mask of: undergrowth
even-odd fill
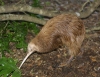
[[[22,21],[23,22],[10,21],[6,21],[8,22],[2,22],[0,26],[0,51],[2,54],[2,56],[6,56],[4,55],[5,51],[8,52],[12,51],[10,49],[10,45],[8,44],[13,43],[15,43],[16,48],[20,48],[18,49],[22,48],[25,50],[23,51],[26,51],[27,43],[25,41],[25,37],[27,34],[29,29],[31,32],[33,30],[36,35],[39,31],[39,30],[35,23],[26,22]]]
[[[38,27],[37,28],[37,24],[31,22],[19,21],[3,21],[5,22],[0,22],[0,54],[1,52],[0,57],[1,55],[0,62],[0,77],[19,77],[21,76],[21,72],[20,71],[17,67],[16,65],[17,61],[13,60],[15,59],[5,57],[5,53],[8,52],[12,53],[11,49],[10,48],[10,44],[13,43],[14,43],[14,46],[19,49],[21,48],[25,49],[23,50],[26,51],[27,45],[26,41],[25,43],[25,38],[28,32],[29,31],[34,32],[36,34],[40,31]],[[33,0],[34,3],[31,5],[34,7],[40,7],[40,3],[39,0]],[[30,14],[32,16],[39,17],[37,18],[42,18],[40,15]],[[4,4],[3,0],[0,0],[0,5],[4,5]]]

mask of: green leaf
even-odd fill
[[[21,75],[21,74],[20,70],[15,70],[12,75],[12,77],[20,77]]]
[[[2,57],[0,60],[0,76],[3,77],[11,76],[15,77],[20,77],[21,75],[21,73],[19,69],[17,68],[16,63],[12,58],[10,58]],[[17,76],[16,75],[17,73]]]

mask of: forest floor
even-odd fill
[[[23,65],[21,69],[22,73],[22,77],[100,77],[100,30],[96,31],[93,31],[85,34],[87,35],[91,35],[90,37],[86,38],[85,39],[83,43],[82,47],[84,51],[84,52],[81,58],[77,58],[73,59],[73,60],[69,66],[65,66],[61,68],[58,67],[60,63],[64,62],[68,62],[67,61],[69,57],[66,49],[63,47],[49,53],[43,54],[39,54],[35,53],[31,55]],[[61,12],[66,11],[72,11],[76,12],[80,10],[82,5],[86,0],[47,0],[41,0],[41,4],[42,8],[44,8],[48,10],[63,11]],[[95,12],[88,17],[84,19],[82,19],[84,22],[86,29],[90,29],[97,26],[100,26],[100,14],[99,12]],[[19,61],[18,66],[19,66],[23,59],[26,55],[28,53],[24,53],[23,50],[20,49],[20,50],[13,48],[12,47],[13,53],[9,55],[13,57],[13,58],[17,58]],[[33,38],[29,33],[26,37],[27,39],[25,40],[29,40]],[[4,0],[6,4],[8,0]],[[19,0],[14,0],[14,2],[18,1]],[[26,0],[27,2],[30,0]],[[9,0],[9,1],[13,1],[11,0]],[[88,7],[87,5],[86,7]]]

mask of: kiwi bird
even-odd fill
[[[67,46],[68,48],[68,50],[70,57],[68,61],[65,63],[69,63],[73,58],[74,57],[81,51],[81,46],[85,36],[85,27],[83,21],[75,15],[71,14],[62,14],[57,16],[56,16],[47,21],[47,22],[43,27],[40,32],[36,35],[36,37],[31,40],[28,44],[28,51],[26,56],[22,62],[19,68],[21,68],[21,67],[28,57],[34,52],[43,53],[53,51],[53,50],[58,48],[63,45]]]

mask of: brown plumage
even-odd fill
[[[68,62],[69,63],[72,59],[73,57],[77,55],[80,50],[82,43],[84,39],[85,33],[85,27],[81,19],[80,20],[77,16],[70,14],[62,14],[60,15],[59,15],[49,20],[41,30],[36,37],[32,39],[30,43],[28,45],[28,51],[27,56],[22,63],[19,68],[21,67],[24,62],[30,55],[31,54],[36,51],[40,53],[42,53],[52,51],[55,49],[60,48],[58,47],[64,45],[68,47],[70,56],[71,56]]]

